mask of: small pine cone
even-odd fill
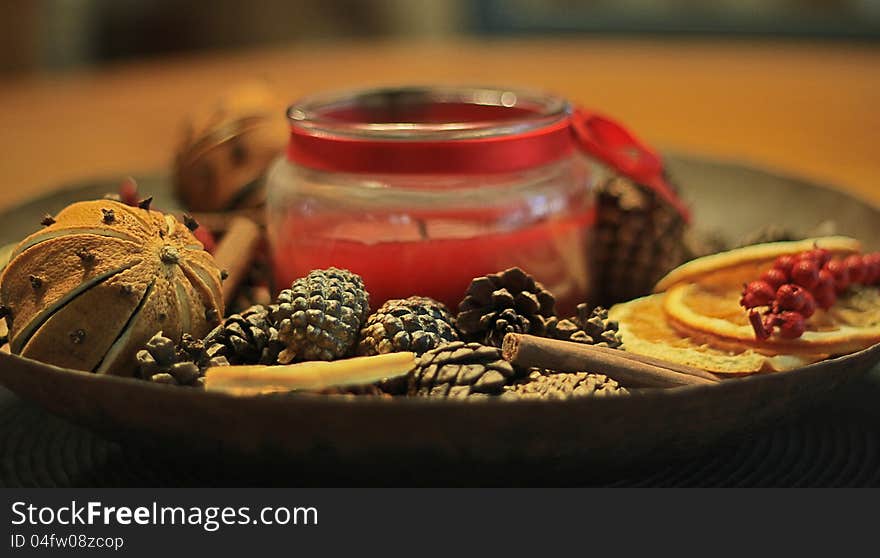
[[[780,225],[770,224],[753,231],[741,238],[735,247],[738,248],[751,245],[776,242],[801,240],[805,238],[804,235],[801,235],[790,229],[779,226]]]
[[[360,330],[369,313],[369,299],[361,277],[346,270],[331,268],[324,270],[314,270],[306,277],[295,280],[290,289],[283,290],[279,295],[271,316],[278,326],[278,336],[285,346],[278,356],[278,363],[285,364],[293,361],[316,360],[334,360],[348,356],[354,351]]]
[[[204,346],[209,358],[224,356],[231,364],[274,364],[283,345],[279,339],[278,331],[271,318],[272,307],[257,305],[247,309],[240,314],[234,314],[228,317],[205,337]]]
[[[569,341],[612,348],[621,348],[622,342],[618,329],[618,323],[608,318],[608,310],[600,306],[591,309],[588,304],[582,303],[577,306],[577,315],[569,318],[560,320],[552,319],[548,325],[546,337]]]
[[[487,394],[496,395],[502,392],[503,387],[515,379],[515,371],[511,364],[502,358],[500,349],[475,343],[458,341],[443,344],[423,354],[416,367],[408,376],[408,395],[464,398],[472,395]]]
[[[339,386],[328,388],[315,392],[320,394],[365,397],[390,397],[390,395],[384,391],[376,384],[366,384],[364,385],[359,385]]]
[[[161,331],[148,340],[144,348],[135,355],[139,374],[141,378],[160,383],[198,387],[202,387],[204,371],[209,367],[229,365],[228,361],[223,356],[210,357],[206,353],[204,343],[193,338],[188,334],[184,334],[179,345],[175,345],[172,339],[163,336]]]
[[[689,261],[698,258],[717,253],[726,251],[731,248],[729,244],[718,231],[698,231],[693,228],[689,228],[684,235],[685,251],[685,261]]]
[[[393,352],[410,351],[420,355],[442,343],[458,340],[458,335],[453,325],[454,319],[445,305],[428,297],[413,296],[402,300],[389,300],[370,316],[360,334],[361,339],[357,351],[357,355],[368,356]]]
[[[526,333],[544,336],[548,320],[555,316],[555,300],[553,295],[520,268],[514,267],[501,272],[474,279],[471,283],[463,300],[459,306],[459,312],[456,322],[458,328],[467,339],[480,341],[487,345],[500,347],[506,333]]]
[[[683,262],[687,256],[684,236],[688,225],[677,211],[649,189],[622,177],[614,176],[603,181],[596,186],[596,220],[590,254],[592,266],[592,300],[606,306],[648,294],[656,282],[669,271]]]
[[[546,370],[532,369],[528,377],[504,387],[503,399],[566,399],[576,397],[599,397],[625,395],[630,393],[615,381],[602,374],[593,374],[584,372],[568,373],[560,373]]]

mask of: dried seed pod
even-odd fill
[[[206,311],[212,308],[222,315],[223,309],[218,267],[189,230],[172,216],[128,206],[108,200],[73,203],[58,214],[55,223],[29,236],[18,245],[0,280],[0,298],[9,305],[16,318],[10,331],[10,349],[14,353],[66,368],[131,376],[134,355],[156,330],[163,329],[168,337],[179,340],[184,332],[201,338],[213,325],[205,320]],[[84,334],[71,337],[71,333],[79,330]],[[105,217],[113,214],[111,222]]]
[[[263,83],[247,83],[234,88],[192,115],[185,124],[183,137],[175,158],[173,173],[176,192],[189,209],[196,211],[217,211],[262,205],[265,201],[263,177],[269,165],[285,147],[289,133],[284,115],[284,104]]]
[[[442,344],[434,349],[428,351],[421,356],[415,369],[408,377],[408,393],[412,395],[446,397],[464,397],[476,395],[500,394],[504,386],[515,379],[516,373],[511,364],[503,359],[499,348],[482,345],[478,343],[466,343],[461,341]]]

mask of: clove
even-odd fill
[[[83,248],[79,248],[74,253],[81,259],[84,264],[91,264],[95,262],[96,256],[91,252]]]
[[[199,224],[196,219],[194,219],[191,215],[184,213],[183,218],[185,226],[192,232],[199,228]]]
[[[70,339],[73,344],[82,344],[84,340],[86,335],[85,331],[81,329],[78,329],[70,333]]]

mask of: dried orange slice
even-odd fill
[[[765,354],[746,344],[731,342],[716,344],[707,342],[705,334],[686,335],[668,321],[664,308],[666,293],[661,293],[616,305],[609,310],[609,317],[619,322],[619,331],[627,351],[676,363],[695,367],[721,374],[747,374],[788,370],[827,358],[825,354]]]
[[[818,247],[828,250],[832,255],[841,256],[859,252],[861,248],[859,241],[848,237],[838,236],[829,236],[790,242],[778,242],[753,245],[695,259],[672,270],[655,285],[654,292],[663,292],[678,284],[691,283],[734,285],[740,289],[744,283],[756,279],[771,266],[773,261],[780,256],[797,254]]]
[[[834,306],[828,311],[817,310],[815,314],[807,320],[807,331],[798,339],[785,339],[775,336],[763,341],[756,339],[754,331],[748,321],[747,311],[739,305],[741,285],[723,285],[707,283],[677,284],[666,293],[663,306],[672,327],[687,335],[709,335],[716,339],[715,344],[721,346],[730,342],[749,345],[760,351],[771,353],[825,353],[831,355],[851,353],[880,342],[880,289],[873,287],[854,287],[839,298]]]
[[[744,344],[766,354],[843,354],[863,349],[880,341],[880,290],[873,287],[855,287],[841,297],[829,311],[818,310],[807,322],[807,332],[798,339],[771,338],[765,341],[758,340],[748,320],[748,312],[739,305],[743,285],[759,277],[779,256],[798,253],[818,247],[828,250],[837,257],[860,251],[860,245],[857,240],[846,237],[822,237],[795,242],[779,242],[750,246],[697,259],[674,270],[658,283],[656,290],[666,290],[663,307],[671,326],[684,335],[702,337],[718,347]]]

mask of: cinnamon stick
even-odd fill
[[[246,208],[223,212],[192,212],[190,214],[198,223],[214,233],[221,233],[226,232],[237,218],[246,218],[251,220],[259,225],[264,225],[265,219],[265,210],[262,208]]]
[[[225,301],[231,300],[245,276],[252,262],[261,239],[261,232],[259,226],[251,220],[243,217],[235,217],[230,220],[228,228],[218,245],[214,255],[215,263],[228,274],[222,286],[222,293]]]
[[[667,369],[684,374],[702,377],[708,380],[716,382],[722,380],[719,376],[708,371],[694,367],[666,361],[652,357],[605,347],[595,346],[589,346],[589,350],[622,357],[631,360]]]
[[[630,358],[624,351],[607,350],[579,343],[545,338],[528,335],[510,333],[505,336],[502,348],[502,354],[505,359],[515,365],[526,368],[534,367],[566,372],[593,371],[604,374],[628,387],[674,387],[690,385],[712,385],[720,380],[673,370],[666,367]]]

